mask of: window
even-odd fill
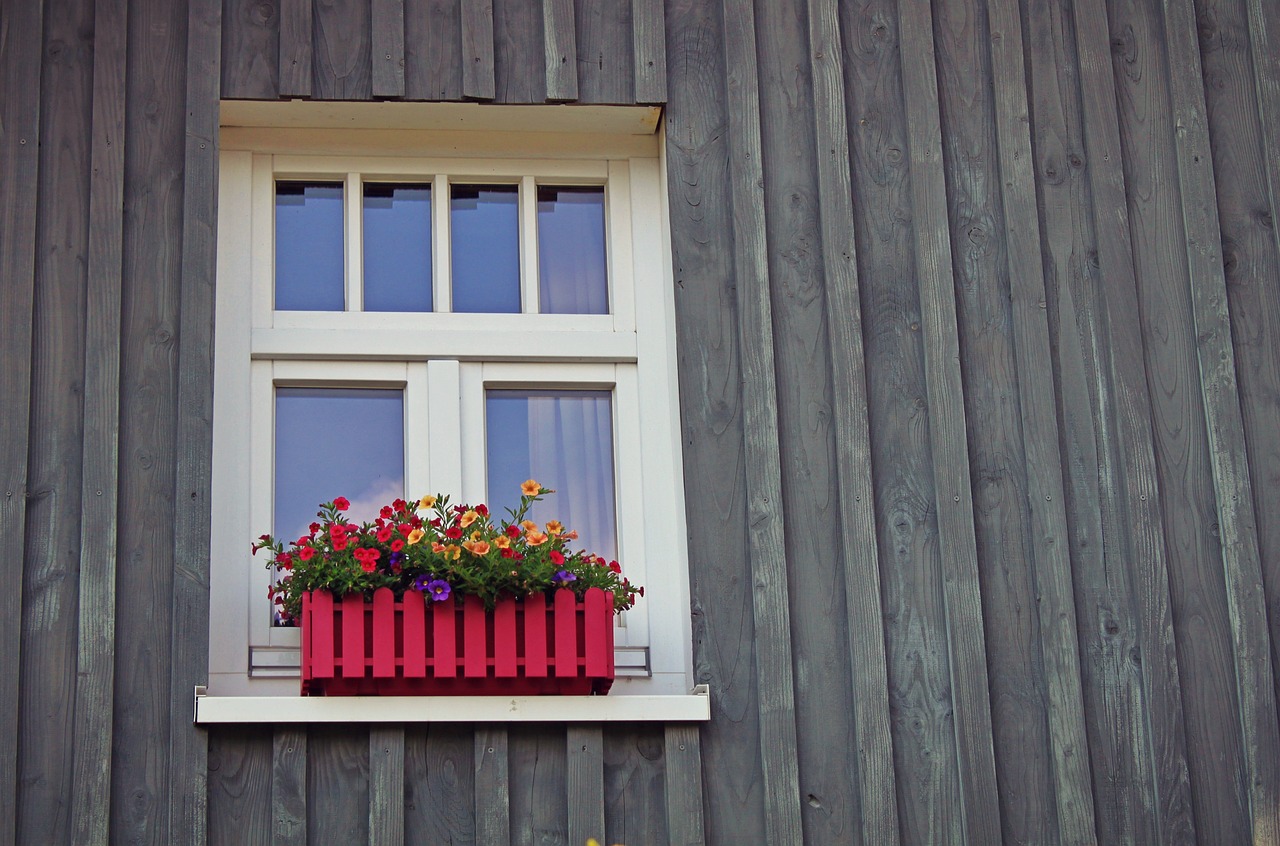
[[[535,133],[222,130],[215,382],[211,695],[296,693],[298,631],[274,625],[264,559],[248,556],[249,539],[265,531],[287,538],[304,534],[319,501],[347,495],[355,517],[392,498],[440,491],[499,509],[518,497],[518,483],[531,476],[559,492],[541,506],[580,531],[581,546],[621,560],[630,579],[645,586],[646,596],[616,622],[618,693],[686,693],[691,686],[688,592],[674,361],[673,307],[658,143],[652,134],[588,140]],[[457,150],[479,150],[485,157],[458,156]]]

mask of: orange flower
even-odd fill
[[[408,544],[412,545],[418,543],[425,536],[425,532],[420,529],[414,529],[409,534],[407,540]]]
[[[578,534],[576,530],[564,533],[563,537],[568,540],[575,540],[578,538]]]
[[[432,549],[433,553],[439,554],[444,552],[446,548],[443,544],[437,541],[432,543]]]
[[[548,540],[548,536],[546,534],[532,529],[526,536],[526,542],[531,546],[538,546],[544,543]]]
[[[553,520],[546,524],[546,532],[552,536],[561,535],[564,531],[564,526],[558,521]]]
[[[541,491],[541,485],[536,481],[530,478],[521,485],[522,494],[526,496],[537,496]]]
[[[505,535],[499,535],[493,539],[493,545],[500,549],[508,549],[510,546],[510,539]]]
[[[479,516],[475,510],[468,510],[463,513],[459,519],[459,525],[463,528],[467,528],[477,520]]]
[[[459,546],[452,544],[448,544],[443,551],[445,557],[454,560],[459,560],[461,553],[461,549]]]
[[[538,528],[538,524],[531,520],[526,520],[521,523],[521,527],[527,531],[536,531]]]
[[[464,543],[462,547],[476,557],[487,555],[490,550],[490,546],[489,542],[472,540]]]
[[[425,495],[419,501],[418,506],[422,509],[430,509],[434,507],[436,503],[436,497],[431,495]]]

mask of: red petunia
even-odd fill
[[[378,542],[385,543],[389,541],[393,533],[393,529],[390,527],[382,527],[377,533],[377,538]]]
[[[556,550],[552,550],[549,554],[549,557],[552,563],[556,565],[562,565],[565,560],[563,554]]]
[[[392,552],[398,552],[403,549],[405,542],[401,538],[397,538],[392,540],[390,544],[390,548]]]
[[[514,539],[520,537],[521,533],[520,527],[515,525],[511,525],[506,528],[506,534],[510,537]]]
[[[463,533],[461,529],[455,526],[448,529],[445,532],[446,537],[450,539],[456,540],[461,538]]]
[[[393,501],[392,506],[397,513],[402,513],[408,511],[408,506],[405,500],[397,498]]]
[[[389,506],[382,506],[379,513],[383,519],[389,519],[393,517],[394,513],[393,509]]]
[[[335,508],[339,511],[347,511],[350,507],[350,503],[348,499],[344,497],[336,497],[333,503]]]
[[[483,516],[489,516],[489,511],[487,507],[484,503],[477,505],[473,508],[477,513]]]
[[[414,527],[411,523],[401,523],[396,527],[400,534],[406,537],[410,534]]]
[[[515,554],[513,550],[508,547],[501,550],[500,555],[504,558],[513,558]]]
[[[298,555],[299,559],[305,562],[311,559],[315,553],[315,549],[309,546],[301,546],[298,550]]]
[[[347,545],[347,540],[343,537],[333,539],[333,548],[337,551],[344,551]]]
[[[621,567],[617,561],[609,561],[609,568],[615,573],[621,573]]]

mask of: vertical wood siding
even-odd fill
[[[48,0],[0,5],[0,743],[0,844],[139,843],[678,843],[1275,843],[1280,836],[1280,511],[1273,502],[1280,476],[1280,9],[1265,0],[784,0]],[[696,680],[711,685],[713,720],[706,724],[193,728],[189,702],[207,653],[211,353],[219,98],[663,104],[675,289]]]

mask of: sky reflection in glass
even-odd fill
[[[519,313],[521,309],[520,286],[518,187],[513,185],[452,185],[451,190],[451,237],[452,311],[463,313]]]
[[[343,186],[341,182],[278,182],[276,186],[275,215],[275,306],[276,310],[343,311],[345,305]]]
[[[365,183],[363,202],[363,309],[372,312],[428,312],[432,310],[431,268],[431,188],[426,185],[404,185]]]
[[[274,535],[286,542],[305,534],[320,504],[344,495],[351,501],[348,522],[359,523],[377,517],[377,508],[404,494],[404,429],[403,390],[395,389],[277,387],[276,391],[275,448]]]
[[[574,314],[608,314],[608,294],[605,243],[604,186],[581,186],[567,187],[539,186],[537,190],[537,213],[539,257],[540,309],[541,313]]]
[[[506,509],[518,506],[522,481],[532,478],[555,492],[533,507],[530,518],[542,523],[555,518],[580,534],[572,548],[591,551],[611,559],[617,554],[611,390],[515,390],[501,389],[486,392],[487,501],[495,517],[506,516]]]

